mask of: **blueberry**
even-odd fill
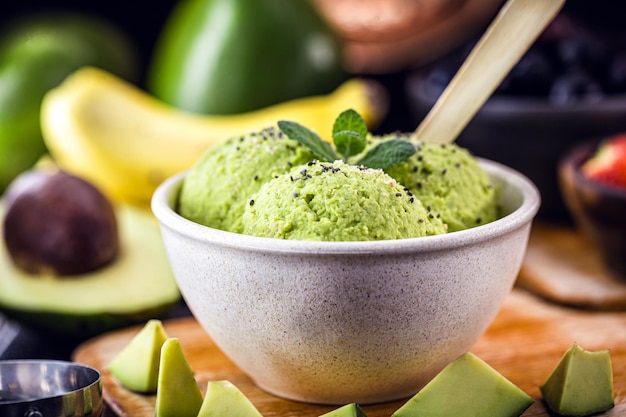
[[[611,48],[609,43],[598,34],[580,28],[567,37],[561,40],[558,44],[558,50],[559,58],[567,68],[584,68],[587,72],[596,74],[602,71],[607,65],[610,59]]]
[[[497,91],[504,94],[541,97],[545,97],[548,93],[553,80],[556,74],[555,69],[550,61],[544,53],[538,48],[531,48],[521,59],[518,63],[507,76]]]
[[[572,70],[556,78],[550,90],[549,99],[553,104],[565,104],[582,101],[597,101],[601,100],[604,94],[601,85],[586,73],[580,70]]]
[[[613,58],[608,68],[607,81],[608,88],[610,88],[610,91],[614,93],[622,93],[626,92],[626,51],[619,51]]]

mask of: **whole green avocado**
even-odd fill
[[[46,151],[40,128],[39,117],[41,100],[47,91],[56,86],[68,75],[80,67],[87,65],[103,68],[129,80],[134,80],[138,76],[139,64],[134,46],[122,31],[103,19],[81,14],[55,13],[27,15],[13,22],[0,32],[0,195],[16,175],[31,167]]]
[[[160,99],[178,108],[201,114],[234,114],[254,110],[294,98],[329,93],[347,77],[342,67],[340,45],[334,33],[310,0],[188,0],[179,3],[166,23],[160,36],[148,73],[147,88]]]

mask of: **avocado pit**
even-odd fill
[[[6,248],[15,266],[28,273],[35,275],[72,276],[93,271],[101,268],[113,261],[119,250],[118,226],[113,206],[99,190],[83,179],[60,170],[32,169],[21,174],[10,184],[5,196],[5,216],[3,222],[3,236]]]

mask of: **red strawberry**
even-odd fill
[[[594,156],[584,163],[580,170],[590,179],[608,185],[626,188],[626,132],[612,137],[603,142]]]

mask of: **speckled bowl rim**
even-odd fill
[[[481,242],[510,232],[531,222],[538,211],[541,201],[540,193],[537,188],[526,176],[511,168],[494,161],[478,158],[481,165],[489,175],[501,182],[519,190],[522,196],[522,201],[519,207],[496,221],[470,229],[441,235],[393,240],[337,242],[303,241],[258,237],[219,230],[195,223],[178,214],[173,208],[182,182],[186,173],[182,172],[164,181],[154,192],[151,203],[152,211],[162,225],[196,241],[264,253],[332,255],[347,255],[368,254],[375,255],[436,252]]]

